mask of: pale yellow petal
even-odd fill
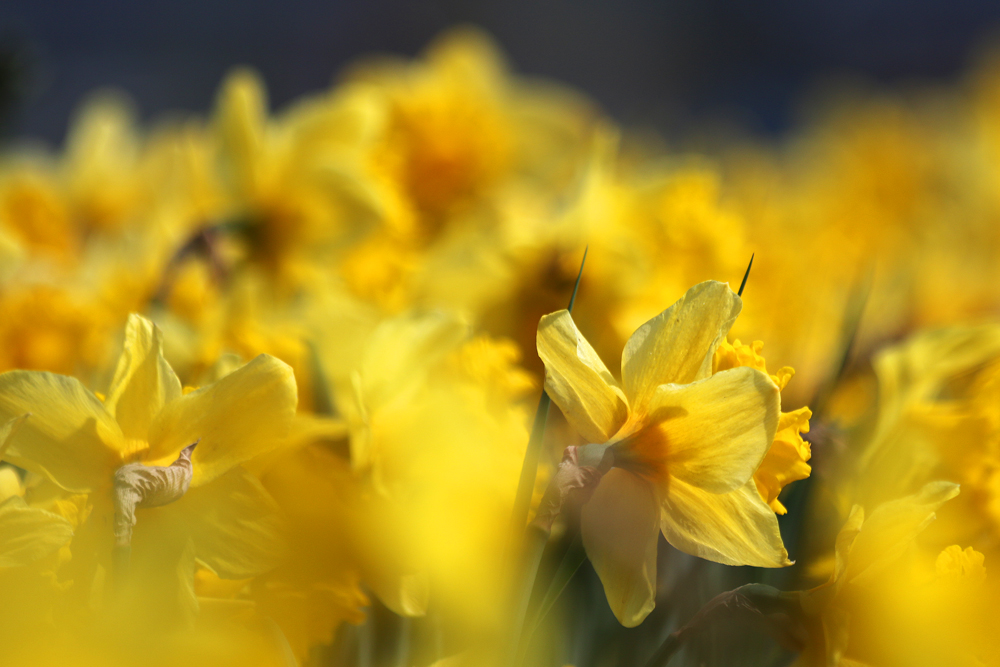
[[[655,606],[657,541],[658,537],[659,509],[655,490],[652,484],[635,474],[621,468],[612,468],[601,480],[590,499],[583,507],[581,519],[582,540],[589,558],[601,580],[610,606],[619,622],[626,627],[633,627],[642,622]]]
[[[457,317],[438,312],[404,314],[384,321],[371,334],[360,362],[359,375],[361,382],[360,389],[367,410],[374,411],[413,392],[424,380],[434,365],[455,349],[468,334],[468,325]]]
[[[63,518],[55,514],[36,508],[28,507],[22,498],[14,496],[0,504],[0,567],[11,567],[29,564],[51,554],[69,541],[73,533],[71,525]]]
[[[208,484],[190,490],[177,504],[177,510],[186,512],[188,525],[195,549],[195,556],[223,579],[247,579],[274,568],[283,554],[284,548],[277,505],[258,480],[241,468],[237,467]]]
[[[545,390],[562,411],[573,427],[591,443],[607,442],[618,430],[628,417],[628,407],[621,389],[593,348],[577,328],[569,312],[564,310],[541,317],[537,334],[537,348],[539,356],[545,365]]]
[[[851,547],[844,577],[846,581],[863,583],[876,577],[900,557],[924,528],[936,518],[936,511],[942,504],[958,495],[959,485],[943,481],[927,483],[917,494],[882,504],[875,508],[861,526],[860,530]]]
[[[686,384],[705,378],[711,373],[713,357],[717,345],[723,340],[742,309],[742,300],[724,282],[708,281],[694,286],[672,306],[637,329],[626,344],[622,358],[622,383],[630,405],[634,411],[642,412],[658,386],[669,383]]]
[[[197,441],[198,445],[193,453],[194,473],[192,484],[196,486],[211,481],[240,464],[281,445],[288,433],[296,411],[297,391],[292,369],[285,363],[268,355],[260,355],[246,365],[208,386],[180,397],[165,406],[151,427],[149,460],[155,460],[173,456],[183,448]]]
[[[74,378],[39,371],[11,371],[0,375],[0,421],[4,422],[26,414],[30,414],[9,437],[3,459],[21,467],[45,475],[65,489],[77,492],[88,492],[111,483],[112,472],[121,462],[119,452],[123,446],[122,434],[115,420],[105,409],[101,401]]]
[[[847,520],[838,533],[835,542],[835,565],[831,581],[835,581],[841,578],[846,570],[849,562],[851,548],[864,522],[865,516],[863,507],[859,505],[853,505]]]
[[[778,388],[765,373],[748,367],[737,367],[687,385],[661,385],[650,402],[651,418],[663,435],[662,443],[668,475],[714,493],[725,493],[741,487],[751,478],[770,448],[776,432],[780,411],[780,394]]]
[[[181,383],[162,354],[162,334],[152,322],[138,314],[131,314],[125,332],[125,345],[117,366],[105,403],[106,409],[115,417],[125,437],[146,441],[152,421],[165,404],[181,395]]]
[[[665,494],[661,490],[661,529],[668,542],[681,551],[709,560],[729,565],[749,565],[761,567],[783,567],[791,564],[781,538],[776,516],[760,496],[752,479],[740,488],[725,494],[715,494],[696,487],[678,479],[671,479]]]
[[[5,452],[13,437],[30,415],[29,412],[24,414],[10,419],[0,425],[0,460],[2,460]]]

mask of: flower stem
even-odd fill
[[[543,388],[536,413],[531,433],[523,462],[514,504],[512,519],[512,531],[513,537],[512,544],[516,545],[518,541],[526,523],[535,482],[549,408],[551,403],[551,399]],[[568,307],[571,312],[575,302],[589,246],[585,250]]]
[[[549,531],[545,530],[534,525],[529,525],[525,532],[522,555],[521,585],[513,604],[511,630],[512,630],[506,663],[510,667],[515,667],[519,662],[521,638],[530,599],[538,569],[549,537]]]

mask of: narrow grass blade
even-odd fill
[[[572,578],[587,559],[586,552],[583,546],[581,537],[578,533],[565,553],[553,576],[545,596],[533,614],[526,626],[527,630],[524,637],[524,645],[528,643],[532,637],[560,597]]]
[[[748,266],[737,293],[741,298],[745,288],[752,266],[755,254],[753,252]]]

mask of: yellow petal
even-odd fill
[[[4,454],[14,435],[28,418],[31,413],[24,414],[10,419],[0,425],[0,460],[2,460]]]
[[[123,446],[123,438],[118,425],[99,400],[75,378],[37,371],[11,371],[0,375],[0,421],[5,421],[30,413],[29,417],[10,435],[3,459],[23,468],[45,475],[65,489],[76,492],[89,492],[104,485],[110,485],[112,472],[121,462],[119,452]]]
[[[587,340],[578,330],[569,312],[563,310],[541,317],[537,334],[537,348],[539,356],[545,364],[545,390],[577,431],[591,443],[607,442],[618,430],[628,417],[628,407],[622,390]]]
[[[156,460],[172,456],[195,441],[199,443],[193,454],[194,474],[191,485],[205,484],[242,463],[279,446],[288,433],[296,411],[297,391],[292,369],[285,363],[268,355],[260,355],[249,363],[211,385],[182,396],[166,405],[151,426],[149,460]]]
[[[780,410],[780,392],[766,373],[747,367],[739,367],[718,373],[704,380],[685,385],[661,385],[649,405],[653,422],[663,418],[658,427],[663,434],[667,470],[670,476],[714,493],[725,493],[741,487],[750,479],[768,452],[776,432]]]
[[[864,522],[851,547],[844,577],[846,581],[864,583],[879,575],[908,549],[916,537],[936,516],[935,512],[942,504],[958,495],[960,486],[951,482],[937,481],[926,484],[919,493],[879,505]]]
[[[583,507],[581,519],[581,534],[587,554],[602,582],[609,604],[619,622],[626,627],[633,627],[642,622],[655,606],[656,568],[659,510],[655,488],[641,477],[621,468],[612,468],[601,480],[590,499]]]
[[[671,479],[665,493],[661,492],[661,529],[668,542],[680,551],[709,560],[729,565],[749,565],[761,567],[781,567],[790,565],[779,531],[776,515],[761,498],[752,479],[736,490],[723,494],[714,494],[686,483],[679,479]]]
[[[725,283],[706,281],[693,287],[672,306],[637,329],[626,344],[622,358],[622,383],[632,411],[642,411],[659,385],[671,383],[686,384],[705,378],[711,373],[714,352],[718,344],[723,340],[742,308],[742,301]]]
[[[262,573],[276,566],[284,551],[277,506],[258,480],[241,468],[237,467],[208,484],[190,490],[177,504],[177,509],[187,513],[187,519],[195,550],[195,556],[223,579],[246,579]]]
[[[774,440],[763,461],[753,475],[760,494],[776,513],[784,515],[787,511],[778,498],[783,488],[791,482],[807,478],[811,472],[811,467],[807,462],[811,457],[810,444],[802,438],[801,433],[809,430],[808,421],[811,417],[811,411],[807,406],[794,411],[781,414]]]
[[[433,365],[455,349],[468,333],[468,325],[458,318],[438,312],[406,314],[384,321],[372,332],[363,355],[360,366],[361,390],[366,409],[370,411],[376,410],[396,399],[413,391],[423,382]]]
[[[152,421],[165,404],[181,395],[181,383],[162,354],[162,334],[152,322],[138,314],[131,314],[126,325],[124,350],[119,360],[104,406],[116,419],[125,437],[146,441]]]
[[[10,567],[24,565],[34,562],[52,553],[69,541],[73,533],[72,528],[68,521],[57,515],[37,508],[28,507],[22,498],[14,496],[0,504],[0,567]]]
[[[838,533],[835,543],[835,565],[831,581],[836,581],[842,577],[848,566],[851,548],[864,522],[865,515],[863,507],[859,505],[854,505],[844,525]]]

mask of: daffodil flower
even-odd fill
[[[713,355],[743,307],[740,298],[724,283],[708,281],[691,288],[677,303],[640,327],[627,342],[622,357],[622,382],[613,377],[565,310],[541,318],[536,343],[545,367],[545,389],[574,428],[593,445],[581,449],[581,459],[593,459],[593,467],[607,468],[581,510],[581,531],[586,552],[602,581],[611,608],[622,625],[635,626],[653,609],[658,531],[678,550],[723,564],[779,567],[790,565],[774,513],[758,492],[752,477],[773,443],[780,411],[780,391],[767,374],[747,366],[712,374]]]
[[[852,663],[850,653],[869,652],[874,648],[889,649],[892,664],[915,664],[912,658],[922,650],[921,658],[932,656],[933,639],[959,635],[958,629],[935,623],[924,638],[914,632],[919,625],[885,623],[912,612],[925,621],[934,617],[934,611],[920,596],[928,581],[922,581],[913,564],[903,564],[904,556],[912,555],[917,537],[936,517],[936,512],[943,504],[959,495],[959,485],[944,481],[928,482],[915,494],[883,503],[867,516],[862,506],[856,504],[836,537],[833,573],[826,583],[801,593],[801,606],[806,615],[815,621],[817,626],[802,658],[803,665],[871,664],[865,659]],[[965,554],[957,547],[938,556],[936,566],[938,577],[960,576],[963,567],[974,577],[982,566],[982,555],[970,549]],[[885,601],[896,606],[892,613],[866,617],[866,612]],[[946,655],[955,656],[955,650],[969,650],[962,641],[944,641]],[[925,664],[948,664],[936,656]],[[892,635],[905,627],[906,636]]]
[[[196,557],[224,578],[244,579],[272,567],[278,547],[273,502],[257,481],[239,465],[280,445],[295,415],[297,393],[291,368],[273,357],[263,355],[209,386],[187,393],[164,358],[160,331],[144,317],[131,315],[126,328],[126,344],[104,401],[74,378],[45,372],[11,371],[0,375],[0,421],[29,415],[8,438],[4,460],[46,476],[68,492],[87,493],[95,510],[74,540],[74,564],[88,561],[87,552],[106,558],[119,535],[112,535],[112,515],[124,506],[114,498],[132,493],[127,487],[146,466],[171,464],[184,449],[190,457],[190,474],[172,497],[157,495],[163,489],[146,489],[151,496],[168,502],[139,503],[134,534],[124,540],[132,546],[132,577],[177,600],[176,590],[162,584],[172,576],[188,594]],[[93,578],[95,570],[74,575]],[[187,448],[198,441],[193,453]],[[193,605],[193,593],[186,600]]]

